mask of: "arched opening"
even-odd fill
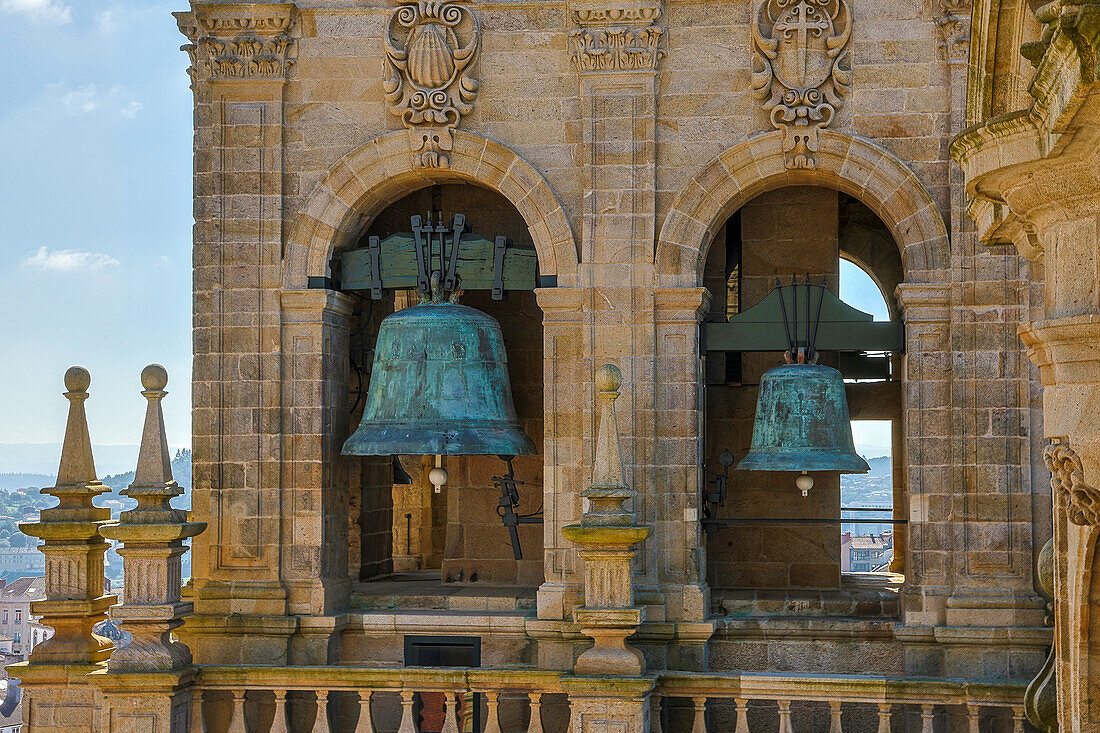
[[[891,460],[885,468],[877,463],[867,477],[889,497],[873,505],[884,512],[843,512],[842,507],[865,504],[856,490],[852,505],[842,493],[842,476],[828,471],[814,475],[814,488],[803,498],[788,472],[728,471],[726,501],[707,512],[725,524],[707,527],[707,577],[718,611],[733,614],[819,615],[893,617],[899,613],[897,593],[901,578],[876,563],[876,579],[850,577],[842,555],[843,531],[866,520],[889,529],[878,533],[877,544],[894,546],[892,512],[903,492],[899,483],[905,472]],[[902,257],[888,226],[860,199],[823,186],[801,186],[776,189],[756,196],[726,219],[705,256],[704,283],[714,296],[707,322],[723,323],[758,304],[774,290],[777,280],[822,283],[853,308],[875,315],[877,320],[896,320],[899,310],[892,291],[903,279]],[[708,475],[722,473],[720,454],[727,450],[739,461],[750,447],[761,378],[768,370],[783,363],[782,353],[770,351],[715,351],[709,345],[706,355],[705,452]],[[868,430],[884,442],[886,456],[900,455],[902,398],[898,355],[871,351],[823,351],[819,363],[839,369],[844,377],[850,417],[860,435]]]
[[[366,607],[416,607],[430,596],[432,609],[470,584],[512,587],[517,604],[543,581],[542,530],[536,523],[518,525],[522,559],[515,559],[509,533],[497,511],[502,493],[493,478],[505,473],[505,464],[496,456],[424,456],[386,457],[344,457],[352,496],[349,510],[349,561],[359,603]],[[370,214],[370,225],[333,257],[331,270],[338,287],[356,297],[350,324],[350,386],[347,401],[352,429],[359,424],[367,399],[380,322],[389,314],[420,302],[416,288],[384,289],[382,299],[374,299],[361,283],[345,288],[344,252],[368,250],[371,239],[410,233],[413,215],[451,222],[455,214],[464,214],[472,233],[491,239],[507,237],[510,247],[535,253],[526,220],[507,198],[492,190],[466,182],[427,185]],[[536,443],[538,455],[517,456],[513,463],[519,491],[518,515],[537,515],[542,503],[543,376],[542,314],[532,289],[507,291],[503,300],[495,300],[489,290],[478,288],[464,291],[459,302],[496,318],[503,335],[514,406],[524,432]],[[447,470],[448,481],[437,491],[428,474],[437,465]]]

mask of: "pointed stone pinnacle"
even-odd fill
[[[626,488],[622,465],[621,451],[614,402],[620,395],[619,389],[622,382],[621,371],[613,365],[607,364],[598,369],[596,375],[596,383],[602,403],[601,412],[593,470],[591,488]]]
[[[74,366],[65,373],[64,382],[67,390],[64,395],[70,402],[66,430],[56,482],[56,486],[75,486],[97,481],[85,410],[84,402],[89,396],[87,390],[90,384],[90,374],[84,367]]]
[[[145,389],[142,393],[148,400],[146,415],[133,487],[163,486],[173,483],[170,454],[166,436],[161,402],[168,392],[163,391],[168,381],[168,374],[164,367],[158,364],[150,364],[142,371],[141,382]]]

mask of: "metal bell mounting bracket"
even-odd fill
[[[523,559],[518,530],[518,524],[543,524],[542,507],[530,514],[522,515],[515,511],[520,502],[518,487],[526,483],[515,479],[512,461],[514,456],[500,455],[500,459],[506,463],[507,471],[503,476],[493,476],[494,487],[501,491],[501,495],[496,512],[501,518],[504,526],[508,528],[513,551],[514,559],[518,561]]]
[[[728,495],[728,479],[729,469],[733,466],[735,459],[731,451],[725,450],[717,458],[722,468],[721,472],[716,473],[715,478],[710,482],[714,484],[714,490],[704,492],[703,501],[702,522],[706,531],[710,533],[716,532],[720,527],[707,521],[717,517],[717,511],[719,507],[723,506]]]

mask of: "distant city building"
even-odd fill
[[[19,661],[26,660],[35,645],[52,636],[53,632],[51,628],[38,623],[40,617],[32,615],[30,606],[33,601],[45,599],[45,582],[42,576],[21,577],[0,587],[0,636],[10,637],[12,641],[11,652]],[[35,550],[36,554],[42,555]]]
[[[843,532],[841,543],[841,558],[842,572],[862,572],[885,571],[893,554],[893,534],[888,532],[876,535],[853,535],[848,532]]]
[[[0,577],[9,578],[44,575],[44,555],[36,546],[16,547],[8,547],[0,546]]]

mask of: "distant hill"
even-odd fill
[[[190,493],[192,477],[192,462],[191,451],[186,449],[178,449],[172,461],[173,479],[186,490],[184,494],[173,502],[174,506],[185,508],[190,506]],[[133,471],[101,477],[101,481],[111,488],[111,492],[101,496],[118,499],[122,498],[119,492],[129,486],[134,481],[135,475]]]
[[[0,473],[0,491],[9,491],[26,488],[40,488],[53,486],[55,482],[55,476],[51,474],[23,473]]]
[[[882,456],[880,457],[866,459],[870,468],[870,473],[864,475],[873,476],[892,475],[892,460],[890,456]]]
[[[60,443],[0,443],[0,472],[21,472],[55,475],[59,461],[61,449]],[[111,473],[128,470],[134,466],[138,450],[138,445],[109,445],[97,444],[92,447],[97,470],[100,474]]]

